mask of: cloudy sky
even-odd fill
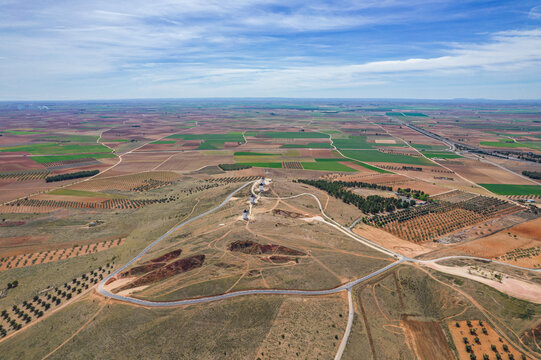
[[[296,97],[541,99],[541,1],[441,0],[287,0],[152,0],[86,0],[0,0],[0,100],[163,98],[209,97]]]

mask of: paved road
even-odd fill
[[[107,277],[99,284],[98,288],[98,292],[106,296],[110,297],[115,298],[116,295],[111,293],[104,289],[104,284],[111,278],[127,268],[133,263],[139,259],[153,247],[162,240],[183,226],[209,214],[222,207],[238,192],[253,182],[248,182],[235,190],[230,194],[227,197],[224,201],[215,207],[203,213],[185,221],[174,227],[158,238],[144,249],[135,257],[126,264],[117,270]],[[130,298],[124,297],[120,297],[123,298],[128,299]]]
[[[351,289],[348,289],[348,301],[349,309],[348,320],[344,334],[344,335],[341,342],[337,352],[334,358],[334,360],[340,360],[346,347],[348,341],[352,326],[354,317],[354,309],[353,302],[352,293]]]
[[[535,270],[484,258],[467,256],[450,256],[429,260],[425,260],[413,259],[396,253],[355,234],[350,230],[337,223],[326,215],[318,198],[314,195],[310,193],[304,193],[283,198],[283,199],[294,198],[301,196],[310,196],[314,198],[318,204],[322,213],[328,220],[323,219],[322,221],[365,245],[389,255],[391,255],[398,260],[370,274],[332,289],[314,290],[263,289],[257,289],[240,291],[212,296],[173,301],[155,301],[143,300],[121,295],[115,294],[105,290],[104,285],[108,280],[124,270],[139,259],[159,242],[180,228],[215,211],[223,206],[238,192],[251,184],[256,184],[258,182],[247,182],[229,194],[225,200],[215,207],[203,213],[181,223],[174,227],[158,238],[144,249],[135,257],[126,264],[100,282],[98,288],[98,292],[103,295],[114,299],[131,303],[151,307],[167,307],[210,302],[246,295],[270,294],[281,295],[326,295],[348,290],[360,283],[370,279],[404,262],[426,263],[435,262],[452,259],[468,259],[485,261],[512,267],[517,269],[540,272],[540,269]],[[252,192],[255,186],[253,185]]]

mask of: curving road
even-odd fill
[[[99,283],[97,291],[103,295],[116,300],[148,307],[169,307],[212,302],[247,295],[295,295],[308,296],[332,294],[347,290],[349,307],[348,320],[344,334],[334,359],[340,360],[346,347],[351,330],[354,317],[354,310],[352,294],[352,288],[358,284],[373,278],[394,267],[406,262],[411,262],[421,264],[434,263],[440,261],[454,259],[464,259],[479,260],[504,265],[523,270],[541,272],[541,269],[532,269],[504,263],[494,260],[469,256],[447,256],[435,259],[427,260],[413,259],[394,252],[382,246],[360,236],[335,221],[326,214],[320,201],[314,194],[304,193],[282,198],[280,199],[289,199],[304,196],[309,196],[315,199],[324,218],[317,219],[335,228],[355,240],[371,248],[396,258],[397,260],[367,275],[332,289],[314,290],[263,289],[256,289],[239,291],[211,296],[172,301],[154,301],[139,299],[112,293],[104,288],[106,282],[138,260],[158,243],[165,238],[180,228],[215,211],[223,206],[237,193],[252,183],[251,192],[259,199],[262,195],[254,193],[259,180],[252,182],[247,182],[232,192],[220,204],[209,210],[177,225],[151,243],[135,257],[123,266],[108,276]],[[279,198],[264,197],[270,199],[277,199]]]
[[[103,295],[121,301],[149,307],[167,307],[210,302],[245,295],[270,294],[281,295],[326,295],[348,290],[360,283],[370,279],[404,262],[413,262],[421,264],[426,263],[432,263],[444,260],[453,259],[464,259],[479,260],[494,263],[528,271],[541,272],[541,269],[532,269],[484,258],[469,256],[449,256],[428,260],[422,260],[410,258],[394,252],[379,245],[354,233],[349,229],[342,226],[338,223],[330,218],[324,211],[319,199],[313,194],[309,193],[304,193],[282,198],[287,199],[303,196],[309,196],[314,198],[319,205],[321,213],[326,219],[320,220],[330,226],[331,226],[364,245],[396,258],[396,261],[370,274],[332,289],[314,290],[261,289],[245,290],[211,296],[174,301],[156,301],[144,300],[116,294],[112,293],[104,288],[105,283],[110,279],[127,268],[132,264],[138,260],[158,243],[180,228],[215,211],[223,206],[237,193],[252,183],[252,191],[255,195],[254,189],[259,180],[255,182],[247,182],[232,192],[217,206],[203,213],[185,221],[177,225],[155,240],[144,249],[135,257],[123,266],[108,276],[99,283],[97,291]],[[276,198],[265,197],[269,199],[274,199]]]

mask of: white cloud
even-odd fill
[[[533,7],[529,12],[528,17],[531,19],[541,19],[541,5],[540,5]]]
[[[317,36],[343,30],[357,31],[359,38],[365,36],[362,29],[383,24],[400,24],[428,19],[433,22],[444,15],[431,9],[453,2],[449,0],[419,0],[311,1],[292,0],[286,3],[276,0],[196,0],[68,1],[37,3],[0,0],[6,10],[0,28],[0,82],[0,98],[22,97],[25,88],[37,91],[60,93],[84,88],[106,97],[124,97],[136,91],[147,95],[147,89],[154,89],[157,96],[176,96],[175,89],[185,89],[201,95],[208,93],[229,95],[272,94],[319,89],[335,89],[392,84],[413,76],[424,77],[489,74],[496,77],[513,72],[538,76],[541,59],[541,30],[514,30],[487,35],[485,42],[435,44],[430,56],[380,56],[381,60],[372,61],[342,57],[331,42],[320,42]],[[297,40],[292,34],[301,36],[311,32],[315,34],[309,41]],[[530,9],[530,19],[539,15],[540,6]],[[375,44],[366,47],[385,45],[391,48],[403,44]],[[296,44],[309,50],[297,51]]]

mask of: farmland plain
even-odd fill
[[[0,357],[5,358],[136,358],[266,359],[285,358],[406,359],[480,359],[484,357],[541,359],[541,304],[530,296],[541,288],[540,183],[521,172],[541,172],[541,153],[537,144],[541,135],[541,104],[422,102],[291,100],[256,101],[217,100],[207,105],[197,101],[52,102],[46,108],[1,103],[0,149]],[[93,175],[74,179],[68,175],[87,171]],[[60,181],[46,183],[47,176],[59,176]]]

